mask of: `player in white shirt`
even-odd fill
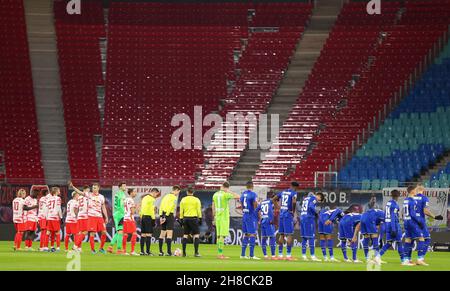
[[[72,198],[67,204],[66,209],[65,230],[66,228],[65,241],[64,239],[65,245],[65,250],[68,251],[70,236],[73,235],[74,246],[74,250],[77,250],[78,241],[79,237],[79,232],[78,221],[77,217],[79,209],[79,204],[78,199],[79,195],[76,191],[72,191]]]
[[[23,236],[23,232],[26,231],[26,227],[25,223],[24,212],[30,210],[37,208],[37,206],[31,207],[25,206],[25,199],[26,193],[25,189],[19,189],[16,194],[16,198],[12,201],[13,216],[13,220],[16,232],[14,243],[14,250],[21,250],[21,244]]]
[[[124,216],[123,233],[124,233],[122,242],[122,246],[125,253],[125,255],[130,255],[126,251],[126,247],[128,236],[131,233],[131,255],[136,256],[140,256],[135,251],[136,239],[137,241],[136,223],[134,217],[136,206],[134,200],[138,192],[134,189],[128,189],[129,196],[125,199],[124,204],[125,215]]]
[[[89,193],[83,192],[78,189],[69,181],[69,186],[73,188],[77,193],[87,198],[87,202],[88,210],[87,208],[89,238],[91,249],[91,254],[96,254],[95,245],[95,235],[99,232],[101,233],[100,240],[100,246],[99,253],[106,254],[104,247],[106,240],[106,225],[108,222],[108,217],[105,204],[105,199],[103,195],[99,193],[100,187],[99,183],[94,183],[92,187],[93,192]]]
[[[80,252],[82,248],[82,243],[88,234],[88,199],[87,197],[91,191],[90,192],[90,187],[86,185],[83,187],[83,191],[81,191],[74,186],[71,181],[68,186],[72,188],[78,193],[78,200],[79,206],[77,218],[78,224],[79,236],[76,240],[76,246]]]
[[[24,235],[25,239],[26,250],[28,250],[32,251],[32,243],[34,239],[36,230],[37,230],[38,214],[38,210],[39,209],[35,208],[34,209],[26,211],[25,212],[26,221],[25,228],[26,231]],[[28,195],[24,200],[25,204],[27,207],[31,207],[35,206],[39,207],[37,198],[39,194],[39,190],[34,189],[31,193],[29,197]]]
[[[47,222],[47,213],[48,215],[47,201],[52,195],[47,191],[49,190],[43,190],[42,194],[43,194],[38,203],[39,207],[38,215],[40,232],[40,251],[48,251],[48,247]]]
[[[61,240],[60,233],[62,214],[61,206],[60,189],[59,187],[52,187],[51,191],[51,195],[47,201],[47,206],[48,210],[47,217],[47,234],[51,239],[51,252],[60,251],[60,242]],[[56,240],[56,250],[54,246],[55,238]]]

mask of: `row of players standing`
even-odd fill
[[[253,184],[248,181],[246,190],[240,197],[243,210],[243,231],[245,235],[242,244],[241,259],[260,259],[254,256],[255,240],[259,222],[261,224],[262,248],[265,259],[280,260],[294,260],[292,253],[295,213],[300,223],[300,235],[302,239],[302,259],[307,261],[307,247],[309,246],[312,261],[322,261],[315,256],[316,219],[318,216],[318,231],[320,239],[320,245],[325,261],[338,262],[333,253],[333,241],[334,225],[338,225],[338,236],[345,262],[362,263],[357,257],[359,232],[363,235],[362,243],[366,260],[378,264],[385,263],[380,259],[386,251],[395,243],[397,247],[402,265],[426,265],[425,256],[429,248],[431,240],[429,231],[426,222],[426,216],[439,220],[443,220],[443,216],[431,214],[428,198],[424,195],[425,189],[423,185],[411,186],[407,189],[408,194],[403,203],[401,212],[397,202],[401,194],[397,189],[391,192],[392,199],[386,204],[385,211],[377,209],[370,209],[364,213],[345,211],[338,208],[330,210],[324,207],[316,207],[324,201],[324,195],[320,193],[309,193],[301,202],[297,203],[299,185],[296,181],[291,184],[291,188],[280,192],[272,197],[268,196],[266,200],[258,205],[257,200],[257,194],[253,192]],[[275,251],[276,247],[274,213],[274,209],[279,209],[278,248],[278,257]],[[380,251],[379,236],[384,234],[381,230],[383,224],[388,241]],[[417,244],[418,259],[415,264],[411,260],[414,240]],[[375,253],[374,258],[369,259],[369,248],[370,242]],[[347,257],[347,248],[349,244],[352,251],[352,261]],[[267,255],[267,240],[269,241],[271,256]],[[401,213],[403,214],[404,232],[400,224]],[[250,256],[246,256],[246,248],[250,245]],[[286,257],[282,256],[284,245],[286,245]],[[327,257],[327,247],[329,252],[330,257]]]

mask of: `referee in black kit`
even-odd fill
[[[189,235],[193,235],[193,240],[195,252],[195,257],[201,257],[198,251],[199,245],[199,228],[202,222],[202,212],[201,203],[199,199],[194,196],[194,190],[191,186],[187,190],[187,196],[182,199],[180,203],[180,221],[183,226],[184,232],[182,241],[183,257],[186,257],[186,247]]]

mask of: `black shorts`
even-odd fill
[[[144,215],[141,219],[141,234],[152,234],[153,232],[154,225],[154,221],[151,216],[149,216]]]
[[[198,218],[185,218],[184,217],[183,222],[184,235],[196,235],[200,233],[199,230],[199,222]]]
[[[171,214],[167,216],[165,221],[161,226],[161,230],[165,231],[168,230],[173,230],[174,228],[174,220],[175,222],[174,216],[175,215]]]

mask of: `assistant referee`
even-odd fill
[[[186,247],[189,234],[193,236],[193,240],[195,252],[195,257],[201,257],[198,251],[199,245],[199,228],[202,222],[202,212],[201,203],[199,199],[194,196],[194,190],[191,186],[187,190],[187,196],[182,199],[180,203],[180,219],[184,229],[184,233],[182,241],[183,257],[186,257]]]
[[[151,240],[154,230],[155,220],[155,208],[156,210],[155,203],[156,199],[160,194],[159,189],[153,188],[150,193],[144,196],[141,203],[140,215],[141,219],[141,238],[140,243],[141,251],[140,255],[145,255],[150,256],[154,255],[150,252]],[[144,244],[146,247],[146,252],[144,252]]]

